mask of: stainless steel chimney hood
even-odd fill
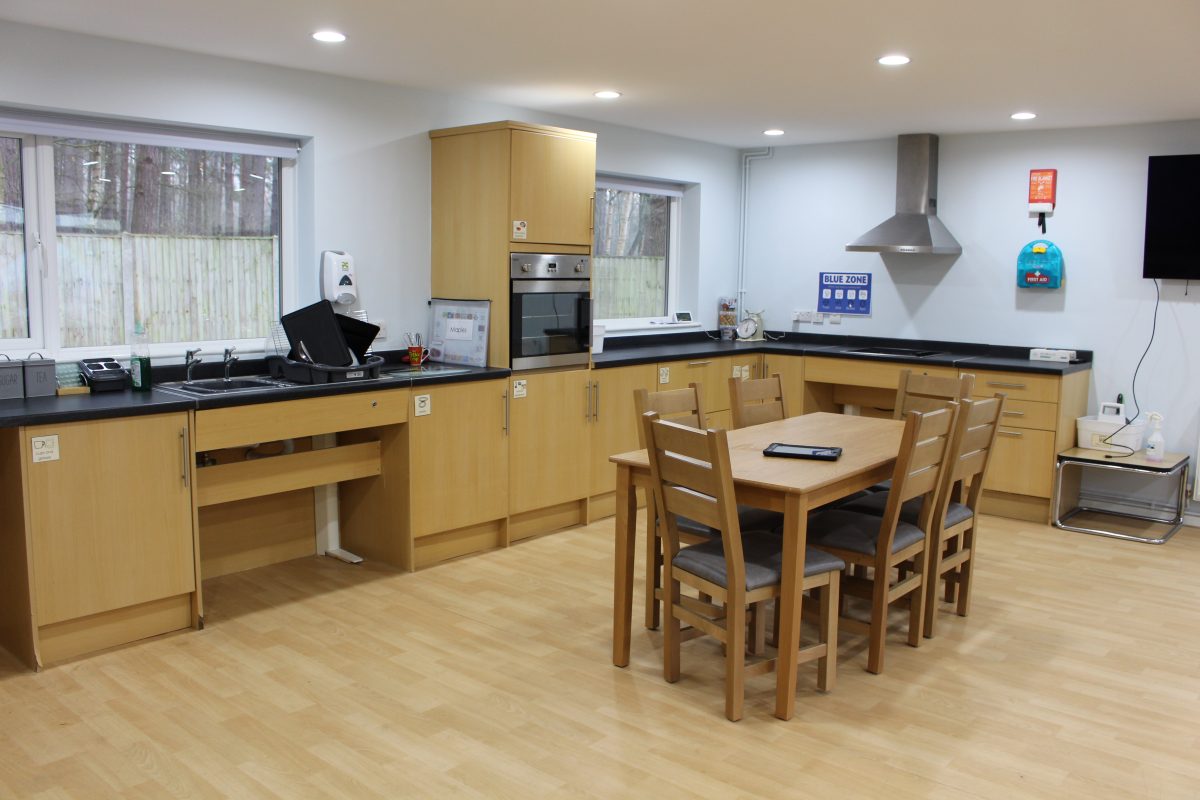
[[[896,214],[845,246],[846,251],[863,252],[933,254],[958,255],[963,249],[936,216],[937,201],[938,137],[932,134],[905,134],[898,137],[897,163]]]

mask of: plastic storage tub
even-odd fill
[[[1126,453],[1130,450],[1137,451],[1141,449],[1147,421],[1140,419],[1126,425],[1124,405],[1117,403],[1101,403],[1099,414],[1077,418],[1077,447],[1106,452]]]

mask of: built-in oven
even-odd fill
[[[591,332],[590,257],[585,255],[513,253],[510,257],[511,297],[510,308],[510,352],[512,369],[525,369],[589,363]]]

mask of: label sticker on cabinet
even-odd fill
[[[512,224],[512,240],[525,240],[527,237],[527,221],[523,220],[514,220]]]
[[[59,440],[58,435],[49,435],[45,436],[36,436],[31,438],[32,460],[34,463],[50,461],[56,461],[60,459]]]
[[[513,399],[524,398],[527,396],[527,382],[525,379],[513,380]]]
[[[427,394],[414,396],[414,416],[425,416],[431,414],[431,396]]]
[[[658,381],[660,385],[670,384],[670,367],[659,367],[659,376]]]

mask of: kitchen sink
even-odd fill
[[[885,347],[867,347],[847,350],[849,353],[900,358],[923,358],[934,355],[939,355],[941,351],[917,349]]]
[[[256,391],[292,387],[296,385],[292,382],[284,380],[265,377],[245,377],[226,380],[222,378],[216,378],[188,381],[166,382],[158,385],[161,388],[194,395],[205,396],[235,392]]]

